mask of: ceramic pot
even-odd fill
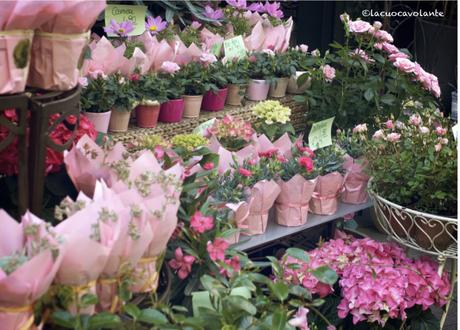
[[[112,111],[107,111],[105,112],[96,113],[94,112],[84,112],[84,114],[91,122],[93,124],[96,131],[102,133],[106,134],[108,130],[110,120]]]
[[[159,121],[162,122],[169,123],[173,123],[180,122],[182,119],[183,114],[184,110],[184,99],[180,98],[182,99],[178,99],[170,100],[160,105]]]
[[[152,128],[156,127],[159,115],[160,109],[160,104],[157,102],[156,104],[152,105],[139,104],[136,108],[136,116],[137,126],[143,128]]]
[[[186,118],[195,118],[199,117],[202,102],[203,98],[203,95],[185,95],[183,96],[184,102],[184,110],[183,117]]]
[[[285,97],[286,93],[287,86],[289,81],[289,77],[284,77],[282,78],[277,78],[275,84],[270,85],[269,92],[269,96],[273,98],[280,98]]]
[[[248,85],[246,92],[246,98],[252,101],[262,101],[267,99],[270,86],[266,80],[259,80],[251,79]]]
[[[226,87],[227,88],[220,89],[215,93],[211,91],[209,91],[204,94],[201,108],[206,111],[210,111],[214,112],[222,110],[224,108],[226,99],[227,98],[228,88]]]
[[[228,86],[228,90],[227,95],[226,104],[234,106],[240,106],[242,105],[242,101],[244,97],[246,86],[244,85],[234,85],[232,84]]]
[[[111,116],[109,124],[109,130],[112,132],[125,132],[128,130],[130,115],[131,115],[131,111],[119,110],[113,110]]]
[[[297,71],[296,74],[290,77],[287,88],[287,93],[290,94],[302,94],[310,87],[311,83],[311,79],[309,77],[307,80],[303,85],[299,86],[298,87],[297,81],[300,76],[305,73],[307,72],[305,71]]]

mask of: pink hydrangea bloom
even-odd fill
[[[195,261],[195,257],[194,256],[186,255],[184,256],[182,249],[180,247],[175,250],[175,258],[169,261],[169,265],[172,269],[177,270],[178,277],[181,279],[185,279],[189,274],[191,271],[192,266]]]
[[[213,218],[208,216],[204,216],[200,211],[196,211],[190,220],[190,227],[196,232],[201,234],[214,228],[214,220]]]
[[[207,251],[211,260],[216,261],[224,261],[225,259],[225,252],[228,247],[229,247],[229,243],[225,240],[221,238],[217,238],[213,241],[215,242],[208,241],[207,246]]]

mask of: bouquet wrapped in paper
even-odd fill
[[[82,57],[82,54],[89,41],[89,28],[93,25],[101,11],[105,8],[106,4],[104,0],[84,1],[86,0],[73,0],[64,2],[52,1],[47,9],[51,16],[37,31],[32,43],[32,55],[30,69],[30,73],[28,79],[28,85],[39,88],[49,90],[69,90],[73,88],[78,84],[79,72],[79,62]]]
[[[65,250],[62,237],[48,224],[29,213],[24,215],[20,224],[10,217],[4,210],[0,210],[0,262],[0,321],[1,329],[9,330],[22,329],[29,329],[34,323],[33,305],[49,288],[62,261]]]
[[[359,204],[366,203],[368,199],[367,186],[369,180],[369,176],[365,173],[365,169],[367,162],[364,158],[359,159],[355,159],[347,155],[346,155],[343,167],[346,172],[346,177],[344,183],[342,194],[342,200],[344,203],[355,204]]]
[[[115,48],[107,38],[103,37],[98,40],[93,40],[89,45],[91,52],[91,58],[84,60],[82,68],[82,75],[94,78],[102,74],[108,75],[116,72],[120,70],[120,64],[123,61],[126,48],[125,43]]]
[[[247,218],[249,215],[249,207],[252,201],[251,198],[248,202],[244,201],[236,203],[228,203],[224,205],[233,212],[232,221],[235,226],[238,230],[234,234],[224,239],[230,244],[235,244],[239,242],[240,235],[240,231],[244,231],[244,230],[248,229],[247,222]]]
[[[298,137],[293,143],[290,139],[288,133],[282,134],[282,136],[272,143],[264,134],[258,136],[254,135],[252,139],[253,140],[253,144],[255,148],[258,153],[265,153],[276,149],[276,152],[290,160],[292,157],[292,151],[295,147],[302,148],[302,136]]]
[[[337,211],[338,205],[339,196],[343,186],[344,178],[341,173],[337,172],[333,172],[318,177],[314,192],[312,197],[310,201],[310,209],[312,213],[320,215],[332,215]]]
[[[210,140],[208,147],[211,151],[219,155],[219,159],[218,172],[221,174],[227,171],[232,169],[232,164],[234,163],[234,159],[236,159],[237,163],[241,165],[245,159],[252,158],[258,159],[258,155],[256,148],[252,145],[245,146],[245,147],[238,151],[230,151],[223,147],[220,143],[215,136],[211,136]]]
[[[67,249],[55,279],[56,284],[70,287],[75,296],[79,299],[86,294],[97,294],[96,289],[97,280],[105,269],[110,256],[120,237],[122,226],[120,214],[125,212],[123,205],[114,203],[112,199],[94,201],[80,193],[79,197],[68,213],[63,213],[69,217],[56,226],[56,231],[65,237],[67,244]],[[90,306],[79,310],[83,314],[93,314],[96,306]],[[79,301],[73,301],[68,309],[72,314],[76,312]]]
[[[224,41],[224,38],[218,34],[215,34],[205,28],[203,28],[200,33],[200,37],[203,44],[203,47],[208,51],[210,51],[214,45],[222,45]]]
[[[269,21],[258,20],[257,16],[255,16],[250,20],[257,21],[252,30],[250,35],[244,39],[246,47],[249,51],[261,51],[265,49],[270,49],[276,52],[285,52],[288,48],[293,25],[292,17],[282,24],[273,27]]]

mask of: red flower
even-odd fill
[[[203,166],[203,169],[208,170],[212,170],[214,167],[214,163],[210,162],[206,162]]]
[[[190,255],[185,255],[185,257],[182,250],[180,247],[175,250],[175,259],[170,260],[168,264],[169,264],[169,266],[175,270],[178,270],[178,276],[180,279],[184,279],[188,276],[191,271],[192,266],[195,261],[195,257]]]
[[[219,260],[223,261],[225,258],[225,252],[229,245],[229,243],[223,239],[221,238],[217,238],[213,241],[215,242],[208,241],[207,246],[207,251],[211,260],[215,261]]]
[[[263,152],[259,152],[259,157],[271,158],[274,155],[278,152],[278,149],[276,148],[272,148],[268,150]]]
[[[304,167],[307,172],[311,172],[313,169],[313,163],[312,159],[306,156],[301,156],[298,161],[300,165]]]
[[[132,73],[134,74],[131,74],[130,79],[132,81],[139,81],[140,77],[140,75],[136,73]]]
[[[235,255],[237,256],[234,256],[230,259],[225,259],[224,262],[227,266],[230,266],[233,272],[234,273],[238,272],[241,268],[239,256]],[[228,277],[231,275],[229,271],[226,268],[222,267],[221,266],[220,273],[222,275]]]
[[[250,55],[248,59],[249,61],[249,62],[253,63],[257,61],[257,60],[256,56],[252,55],[251,56]]]
[[[204,216],[200,211],[198,211],[191,217],[190,221],[190,225],[192,229],[196,232],[200,234],[212,229],[214,226],[214,219],[211,217]]]
[[[239,168],[238,170],[239,174],[240,174],[245,177],[249,177],[252,176],[252,172],[250,170],[243,168]]]

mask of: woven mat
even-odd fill
[[[153,128],[139,128],[132,122],[127,132],[119,133],[109,133],[114,142],[122,142],[126,144],[134,141],[145,136],[156,134],[161,136],[167,140],[178,134],[190,133],[200,124],[214,118],[222,118],[226,115],[239,116],[246,120],[253,121],[254,117],[252,114],[251,109],[257,102],[250,101],[246,100],[245,105],[241,106],[226,106],[222,111],[216,112],[208,112],[202,110],[198,118],[184,118],[180,123],[158,123],[157,127]],[[304,115],[306,108],[304,104],[299,104],[295,102],[292,96],[287,96],[284,98],[278,99],[282,104],[291,108],[291,120],[296,131],[302,131],[304,127]]]

